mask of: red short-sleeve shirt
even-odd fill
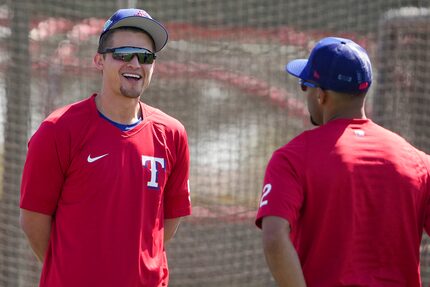
[[[29,147],[22,180],[20,208],[53,216],[51,237],[42,273],[40,287],[111,286],[166,286],[168,278],[167,264],[164,249],[164,219],[185,216],[191,213],[188,182],[189,170],[189,154],[186,131],[178,121],[156,109],[141,103],[144,119],[130,131],[122,131],[101,117],[97,111],[93,97],[57,110],[44,121],[29,142]]]
[[[261,227],[262,219],[267,216],[277,216],[288,220],[291,226],[291,238],[297,250],[305,277],[308,286],[420,286],[419,263],[419,250],[423,229],[429,231],[430,215],[429,201],[430,187],[428,156],[414,148],[399,136],[381,127],[369,120],[355,119],[338,119],[318,128],[303,133],[275,152],[268,165],[265,176],[262,195],[256,221],[257,226]]]

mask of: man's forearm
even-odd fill
[[[35,255],[42,263],[44,261],[44,257],[48,247],[50,237],[51,227],[51,220],[52,220],[50,216],[22,209],[21,208],[20,219],[20,223],[21,227],[24,232]]]
[[[299,260],[296,253],[294,249],[292,250],[288,247],[286,247],[285,241],[283,244],[279,243],[278,244],[274,244],[270,247],[265,248],[265,254],[267,263],[272,274],[279,287],[297,287],[306,286],[303,275]]]
[[[167,243],[175,234],[180,223],[181,219],[180,216],[179,218],[165,219],[164,224],[164,243]]]
[[[273,276],[279,287],[305,287],[306,285],[299,259],[296,251],[289,237],[289,225],[283,225],[281,219],[268,217],[263,220],[263,246],[267,264]]]

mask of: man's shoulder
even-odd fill
[[[184,126],[183,125],[179,120],[157,108],[142,103],[142,107],[144,110],[144,117],[155,125],[163,128],[167,130],[185,130]]]
[[[286,144],[278,150],[298,149],[303,149],[307,148],[308,144],[313,141],[313,139],[319,136],[318,128],[313,128],[315,129],[306,130],[302,132],[294,137]]]
[[[401,148],[405,150],[413,151],[421,156],[424,154],[421,150],[407,139],[400,134],[395,131],[391,130],[373,122],[372,121],[370,125],[372,130],[375,137],[378,137],[381,142],[394,147],[398,150]]]
[[[49,116],[44,119],[35,133],[46,138],[51,137],[59,139],[64,139],[69,137],[70,135],[78,133],[79,134],[86,130],[92,122],[92,114],[96,112],[91,109],[93,104],[95,108],[95,104],[92,97],[61,107],[53,111]]]
[[[300,161],[312,160],[313,155],[318,154],[323,154],[331,145],[330,143],[336,140],[335,132],[333,132],[331,127],[327,126],[319,126],[302,132],[294,137],[290,140],[286,144],[275,151],[278,156],[294,157]]]
[[[53,111],[44,121],[49,123],[61,125],[68,124],[74,124],[78,122],[78,121],[87,120],[85,115],[89,115],[91,111],[91,107],[93,98],[92,97],[76,102],[70,104],[59,108]]]
[[[304,131],[294,137],[284,145],[280,147],[274,151],[273,156],[275,158],[288,158],[295,157],[303,159],[305,156],[307,152],[308,144],[308,139],[310,132],[312,135],[311,131]]]

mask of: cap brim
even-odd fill
[[[132,17],[127,17],[120,20],[110,27],[109,30],[121,27],[135,27],[143,30],[147,32],[152,38],[154,42],[155,46],[155,52],[159,52],[166,44],[168,39],[168,34],[166,29],[160,23],[153,19],[136,16],[130,16]]]
[[[308,59],[298,59],[291,61],[286,65],[285,70],[290,74],[296,77],[301,78],[301,75],[308,62]]]

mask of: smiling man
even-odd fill
[[[95,67],[102,73],[101,91],[84,100],[56,110],[43,122],[30,140],[21,186],[21,225],[35,254],[43,264],[40,287],[131,286],[168,286],[168,270],[164,245],[176,232],[181,217],[191,214],[188,179],[189,173],[189,153],[186,131],[181,123],[157,109],[145,104],[139,100],[150,84],[157,53],[166,45],[168,36],[166,29],[142,9],[120,9],[106,23],[100,36],[98,50],[94,58]]]

